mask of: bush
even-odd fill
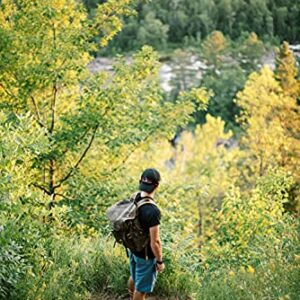
[[[194,256],[193,253],[189,253],[187,249],[183,249],[182,247],[176,247],[176,251],[172,250],[172,248],[165,244],[164,251],[164,258],[166,266],[165,270],[158,275],[158,280],[154,292],[157,296],[170,297],[177,299],[195,299],[199,287],[200,281],[200,275],[195,268],[199,262],[199,257]]]
[[[299,267],[296,263],[288,264],[279,263],[273,260],[264,265],[260,266],[256,269],[250,268],[245,268],[233,269],[229,271],[223,270],[215,278],[207,277],[204,281],[199,293],[198,300],[230,300],[241,299],[245,300],[256,299],[287,299],[294,300],[298,299],[299,287],[298,282],[300,274]]]
[[[104,238],[95,236],[90,238],[74,236],[68,238],[57,235],[45,241],[44,247],[45,253],[45,257],[41,256],[38,260],[38,264],[29,269],[24,280],[18,283],[18,287],[16,299],[38,299],[47,300],[54,299],[58,300],[63,299],[89,299],[91,294],[101,292],[107,291],[112,294],[125,294],[128,277],[128,272],[129,268],[126,267],[126,259],[124,254],[117,248],[113,249],[112,244]]]
[[[284,211],[283,205],[288,201],[289,191],[293,183],[292,177],[279,170],[270,170],[265,176],[258,179],[256,187],[248,194],[236,192],[231,194],[224,202],[221,210],[218,214],[218,228],[212,241],[205,246],[206,262],[208,269],[203,275],[201,288],[199,294],[199,299],[212,299],[216,300],[227,299],[298,299],[299,287],[299,235],[300,221]]]
[[[0,299],[10,299],[12,293],[19,280],[22,278],[26,270],[26,265],[23,258],[22,253],[22,247],[13,241],[8,238],[6,233],[6,229],[0,228],[0,289]]]
[[[208,263],[213,267],[217,268],[224,265],[236,265],[259,264],[263,255],[269,253],[276,246],[278,250],[274,255],[281,254],[282,241],[285,237],[284,234],[290,230],[294,230],[293,225],[294,221],[288,215],[284,213],[284,204],[288,201],[290,188],[293,184],[293,178],[281,170],[270,170],[265,176],[258,179],[256,187],[247,193],[242,194],[238,189],[233,189],[233,192],[229,194],[223,202],[221,211],[216,215],[217,223],[217,229],[212,239],[204,248],[205,253]]]

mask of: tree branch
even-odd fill
[[[41,119],[38,107],[36,102],[33,96],[30,96],[30,100],[31,99],[34,106],[35,116],[36,116],[35,119],[40,126],[44,128],[46,128],[45,124],[41,121]],[[10,91],[1,83],[0,82],[0,87],[2,87],[2,88],[6,93],[8,95],[16,100],[19,100],[17,96],[16,96]]]
[[[57,93],[58,89],[57,88],[56,82],[55,81],[53,88],[53,99],[51,105],[52,116],[51,119],[51,124],[49,130],[50,133],[52,133],[54,129],[55,119],[55,109]]]
[[[61,186],[64,182],[70,178],[78,167],[81,162],[84,158],[91,147],[95,137],[97,131],[100,125],[100,123],[97,123],[94,128],[93,131],[92,135],[88,144],[80,157],[76,163],[70,170],[67,174],[68,175],[64,176],[61,180],[58,180],[58,184],[53,186],[54,191],[55,190]],[[109,109],[107,106],[102,116],[103,117],[108,113]],[[87,134],[90,129],[90,128],[83,133],[82,138],[84,138]],[[66,153],[68,149],[67,149],[62,153],[64,154]],[[57,193],[54,194],[57,195]]]
[[[33,185],[46,193],[46,194],[51,195],[51,193],[44,187],[38,184],[34,183]]]
[[[76,144],[80,141],[84,139],[88,132],[89,132],[90,128],[87,128],[82,135],[78,138],[77,139],[75,143]],[[69,150],[69,148],[67,147],[62,151],[61,155],[65,155]]]
[[[59,193],[55,193],[55,196],[59,196],[69,201],[75,201],[75,199],[70,198],[64,195]]]
[[[18,97],[16,96],[10,91],[1,83],[0,82],[0,86],[6,93],[6,94],[15,99],[18,100]]]
[[[38,124],[43,128],[47,129],[46,125],[42,122],[38,107],[36,102],[33,96],[30,96],[31,99],[34,106],[34,109],[36,117],[35,118]]]
[[[127,161],[134,152],[138,149],[136,144],[135,147],[122,161],[122,162],[111,171],[107,174],[104,173],[103,175],[106,177],[106,176],[110,175],[115,172],[119,170]],[[150,132],[145,136],[145,137],[140,143],[146,142],[148,138],[152,135],[155,130],[154,130]],[[93,194],[92,193],[92,197],[97,196],[98,192],[97,192]]]
[[[50,159],[49,162],[49,191],[51,195],[54,194],[55,189],[54,188],[54,182],[55,162],[53,159]]]
[[[65,177],[60,180],[58,184],[54,186],[54,189],[59,188],[68,178],[72,176],[74,172],[77,168],[81,162],[84,158],[91,147],[95,137],[96,132],[99,127],[99,124],[97,124],[94,129],[90,140],[88,144],[80,157],[76,163],[70,170]]]
[[[121,168],[128,160],[133,153],[138,149],[137,145],[135,145],[135,148],[124,158],[120,164],[113,169],[110,173],[111,174],[115,172]],[[153,131],[150,131],[140,143],[146,142],[148,138],[152,135]]]
[[[57,93],[58,89],[57,88],[57,79],[55,74],[55,77],[53,85],[53,98],[51,102],[51,122],[49,130],[50,133],[52,133],[54,129],[55,121],[55,109]],[[53,28],[52,26],[53,32],[53,47],[55,51],[57,47],[56,42],[56,30],[53,23]]]

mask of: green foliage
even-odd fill
[[[132,15],[132,0],[115,1],[84,1],[93,7],[89,15],[79,1],[14,1],[2,1],[0,12],[0,108],[0,298],[10,300],[90,299],[100,294],[127,296],[126,285],[129,274],[128,260],[122,247],[113,248],[113,240],[107,237],[109,229],[104,210],[112,203],[126,197],[136,190],[141,171],[150,164],[160,170],[163,178],[156,198],[163,215],[161,230],[164,258],[167,268],[159,277],[155,292],[158,296],[188,299],[296,299],[299,261],[299,220],[285,209],[297,198],[299,143],[299,121],[295,88],[298,82],[294,59],[285,43],[279,55],[276,74],[266,68],[250,75],[243,91],[238,94],[237,101],[242,111],[239,121],[243,128],[240,141],[236,141],[229,128],[235,126],[233,119],[236,109],[232,99],[250,72],[258,66],[265,47],[255,34],[245,35],[233,49],[231,41],[220,32],[213,32],[219,24],[226,24],[226,33],[233,36],[246,28],[247,23],[262,32],[272,30],[271,10],[282,6],[279,2],[253,1],[246,8],[243,1],[189,1],[185,11],[184,1],[154,2],[138,6],[138,11],[146,16],[135,22],[142,24],[138,43],[152,38],[153,45],[165,43],[170,32],[174,33],[172,42],[177,42],[182,36],[191,37],[198,43],[202,35],[208,36],[201,48],[209,68],[203,78],[206,88],[196,88],[196,81],[189,85],[185,81],[192,74],[182,74],[175,79],[177,88],[174,99],[166,99],[159,88],[157,75],[159,66],[157,53],[146,45],[129,60],[119,57],[111,72],[90,73],[86,66],[91,59],[89,54],[104,46],[121,30],[123,17]],[[225,116],[224,120],[207,113],[204,125],[196,125],[193,132],[183,129],[206,107],[212,114]],[[179,72],[187,52],[179,50],[176,54]],[[282,24],[290,13],[282,9],[280,13]],[[228,14],[217,19],[220,8]],[[152,5],[163,10],[151,11]],[[164,17],[172,23],[167,28]],[[239,15],[231,15],[231,11],[240,11]],[[182,130],[175,140],[174,133]]]
[[[191,254],[189,258],[188,249],[181,246],[177,247],[177,252],[178,253],[174,254],[173,250],[169,249],[167,243],[165,243],[164,259],[166,263],[166,267],[165,272],[158,275],[158,281],[154,291],[155,294],[165,297],[173,297],[176,299],[194,299],[197,293],[198,286],[200,278],[197,273],[191,272],[192,266],[194,266],[196,259]],[[182,257],[179,255],[182,254]]]
[[[123,53],[125,50],[130,51],[137,50],[146,44],[151,46],[158,50],[162,50],[166,48],[168,35],[169,26],[163,23],[156,15],[155,10],[145,11],[143,14],[143,18],[139,18],[137,15],[130,16],[124,20],[124,27],[121,33],[117,35],[115,39],[111,42],[107,48],[100,51],[100,52],[110,56],[113,50],[113,53],[120,52],[120,44]]]
[[[125,292],[125,288],[128,277],[128,266],[123,251],[121,254],[120,249],[113,249],[112,243],[103,238],[94,236],[89,238],[72,236],[62,239],[62,236],[55,235],[48,239],[41,245],[44,249],[46,255],[39,260],[34,266],[29,268],[25,278],[18,284],[15,299],[88,299],[92,293],[108,291],[112,294],[117,293],[121,294]]]
[[[296,60],[291,50],[289,50],[289,44],[286,42],[284,42],[278,51],[277,56],[276,76],[280,84],[283,89],[285,94],[292,97],[297,99],[300,95],[300,80],[297,80],[298,72],[297,66],[296,64]]]
[[[225,38],[221,32],[214,32],[206,38],[201,47],[200,57],[204,59],[207,63],[208,69],[204,73],[201,84],[212,91],[214,94],[210,101],[206,112],[202,112],[195,114],[195,120],[201,124],[205,122],[205,115],[210,114],[216,117],[220,116],[226,123],[226,130],[233,130],[236,134],[240,133],[240,127],[236,120],[236,116],[240,114],[240,109],[237,105],[234,100],[237,94],[243,87],[249,74],[254,71],[259,70],[261,63],[262,56],[266,53],[266,45],[259,39],[255,33],[248,34],[241,36],[238,42],[233,42]]]
[[[209,103],[208,108],[206,113],[202,112],[195,114],[195,120],[203,124],[205,121],[205,117],[207,113],[215,117],[221,117],[226,123],[226,130],[230,129],[235,132],[239,132],[239,126],[236,121],[236,117],[239,113],[239,109],[235,103],[234,104],[234,99],[237,92],[242,89],[246,80],[246,75],[240,66],[231,66],[224,66],[221,70],[219,74],[215,74],[215,72],[207,72],[204,76],[202,80],[202,84],[210,90],[213,91],[213,95]]]
[[[284,255],[285,245],[285,234],[292,230],[293,226],[289,217],[284,215],[284,205],[288,200],[290,190],[293,183],[293,178],[287,175],[282,171],[278,171],[270,170],[265,176],[258,179],[256,188],[247,195],[243,195],[237,190],[233,190],[226,198],[218,215],[217,229],[211,243],[207,248],[208,254],[207,259],[208,263],[214,268],[221,264],[227,263],[230,265],[244,266],[251,265],[257,265],[266,259],[270,252],[276,257]]]
[[[214,31],[220,30],[226,35],[235,40],[245,33],[255,32],[260,36],[269,39],[277,38],[281,41],[286,40],[292,43],[299,43],[299,16],[300,4],[296,1],[282,1],[254,0],[250,1],[242,0],[189,0],[177,1],[174,0],[170,1],[153,1],[141,3],[138,7],[137,18],[129,18],[125,20],[125,30],[119,34],[115,42],[112,43],[112,48],[107,49],[105,53],[110,53],[111,49],[116,49],[119,51],[129,51],[135,49],[136,45],[142,42],[156,46],[158,50],[162,50],[165,46],[158,43],[161,38],[160,33],[155,41],[153,36],[139,35],[140,30],[148,32],[147,28],[152,24],[153,28],[157,28],[157,24],[161,23],[162,28],[167,27],[168,31],[164,36],[164,41],[171,49],[175,44],[181,48],[185,46],[187,42],[192,45],[196,45]],[[87,8],[92,8],[95,2],[103,2],[94,0],[92,4],[86,1]],[[149,19],[150,14],[155,15],[155,18]]]
[[[156,48],[163,48],[166,43],[168,29],[168,25],[163,25],[161,21],[157,19],[154,13],[155,12],[149,12],[145,17],[145,18],[141,25],[142,25],[139,29],[137,34],[137,38],[140,43],[140,45],[148,44]]]
[[[1,273],[4,275],[14,275],[14,278],[7,277],[7,282],[15,284],[15,289],[12,298],[4,294],[2,299],[41,299],[45,300],[56,299],[88,299],[93,295],[104,292],[110,295],[127,295],[126,283],[129,277],[129,264],[123,247],[113,247],[113,239],[108,239],[95,234],[87,238],[83,237],[70,236],[64,239],[57,234],[45,240],[44,244],[39,245],[45,251],[44,256],[39,258],[34,265],[30,265],[28,259],[19,261],[18,256],[14,257],[17,264],[14,269],[11,261],[7,266],[9,273]],[[159,283],[156,288],[155,293],[162,296],[170,297],[175,296],[181,299],[187,299],[197,291],[197,282],[194,275],[188,273],[187,266],[181,262],[171,252],[166,252],[165,259],[168,266],[168,271],[159,277]],[[20,281],[20,268],[22,268],[22,276]],[[11,249],[10,256],[14,253]],[[14,270],[18,272],[13,273]]]
[[[254,274],[243,268],[236,269],[232,268],[231,271],[221,270],[215,278],[208,277],[203,280],[198,299],[217,300],[260,299],[290,299],[294,300],[298,299],[298,285],[297,278],[299,278],[299,263],[295,262],[288,264],[284,261],[271,261],[267,264],[256,268]]]
[[[204,245],[205,261],[208,271],[204,272],[201,289],[199,295],[199,299],[275,299],[297,299],[297,279],[299,275],[299,237],[298,233],[299,227],[299,221],[284,212],[284,203],[288,201],[288,194],[294,179],[281,170],[275,171],[271,169],[265,177],[260,177],[254,190],[241,193],[237,191],[230,193],[223,202],[222,209],[216,214],[217,222],[217,229],[208,244]]]
[[[194,103],[179,99],[176,103],[164,102],[157,83],[158,61],[157,55],[151,48],[144,46],[142,50],[134,55],[132,63],[127,63],[121,57],[114,67],[114,75],[107,72],[92,75],[85,66],[91,60],[88,51],[94,50],[95,44],[92,40],[92,35],[100,28],[103,32],[100,44],[106,44],[116,32],[122,28],[119,14],[126,15],[129,11],[130,1],[117,2],[109,1],[98,7],[93,20],[88,19],[82,5],[76,1],[66,2],[60,0],[49,5],[38,0],[36,5],[26,1],[20,6],[9,1],[1,6],[1,17],[4,21],[1,29],[7,37],[7,47],[15,49],[14,53],[4,48],[0,49],[1,61],[0,89],[1,105],[7,114],[29,114],[36,123],[35,127],[37,131],[44,132],[43,142],[45,146],[42,151],[31,153],[32,159],[27,168],[35,174],[31,184],[51,197],[50,207],[61,198],[66,198],[65,191],[76,173],[98,179],[111,173],[121,165],[132,151],[151,136],[170,136],[178,127],[187,123],[194,109]],[[32,31],[31,18],[35,18],[35,25],[38,31]],[[23,37],[15,42],[14,35]],[[101,163],[93,163],[101,157]],[[71,196],[75,198],[76,188]]]
[[[11,232],[10,224],[6,222],[5,227],[1,226],[0,229],[0,299],[10,299],[12,290],[22,278],[26,271],[26,265],[22,251],[22,247],[15,242],[10,236]]]

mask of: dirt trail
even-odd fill
[[[99,295],[95,295],[89,300],[129,300],[129,296],[128,298],[111,296],[106,294],[97,294]],[[146,297],[146,300],[177,300],[179,299],[171,298],[160,298],[153,296],[150,296]]]

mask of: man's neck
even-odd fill
[[[149,193],[142,191],[141,192],[141,197],[150,197],[154,199],[154,197],[155,191],[151,192],[153,193]]]

